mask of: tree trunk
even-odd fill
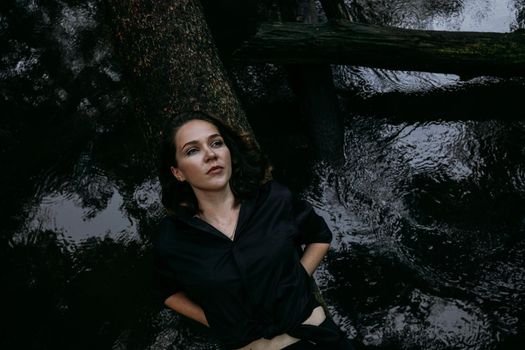
[[[176,1],[164,0],[151,1],[143,0],[109,0],[109,11],[119,53],[131,82],[131,90],[138,115],[142,118],[146,137],[151,145],[156,142],[159,127],[166,118],[182,111],[191,110],[201,110],[211,113],[239,130],[246,131],[250,129],[239,101],[232,88],[218,55],[203,15],[201,6],[198,0],[180,0]]]
[[[242,48],[233,53],[235,59],[246,63],[265,62],[281,64],[294,63],[323,63],[346,64],[388,69],[450,73],[468,76],[490,75],[499,76],[525,76],[525,34],[523,30],[507,33],[458,32],[414,30],[353,23],[346,21],[336,21],[331,23],[318,25],[295,23],[266,23],[262,25],[253,39],[245,43]]]

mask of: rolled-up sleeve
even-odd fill
[[[172,271],[167,263],[166,259],[160,252],[156,251],[153,258],[153,296],[155,300],[158,304],[164,305],[164,301],[170,296],[180,291],[181,288],[177,282],[176,277]]]
[[[315,212],[313,206],[304,200],[293,197],[292,201],[292,211],[298,230],[298,240],[300,244],[321,243],[330,243],[332,239],[332,234],[324,219]]]
[[[173,222],[170,219],[166,218],[160,222],[159,233],[153,243],[154,248],[153,253],[153,296],[156,302],[163,305],[165,300],[170,296],[182,290],[180,285],[177,281],[177,276],[170,264],[170,255],[169,250],[172,243],[167,238],[172,236],[175,229]]]

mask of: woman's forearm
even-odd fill
[[[209,325],[204,312],[202,308],[197,304],[187,297],[184,292],[179,292],[172,295],[165,300],[165,305],[177,312],[202,324],[209,327]]]
[[[330,245],[329,243],[312,243],[307,245],[305,250],[301,259],[301,263],[310,276],[315,270],[318,266],[323,258],[327,253],[329,249]]]

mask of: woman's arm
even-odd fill
[[[202,324],[209,327],[209,325],[203,310],[200,306],[187,297],[185,293],[181,291],[174,294],[169,297],[164,301],[165,305],[177,312]]]
[[[316,268],[317,268],[321,261],[328,251],[331,243],[312,243],[307,245],[302,257],[300,261],[309,275],[312,275]]]

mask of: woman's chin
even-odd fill
[[[228,179],[224,177],[214,177],[214,178],[199,184],[193,187],[201,191],[212,192],[217,192],[227,190],[229,187],[229,179]]]

